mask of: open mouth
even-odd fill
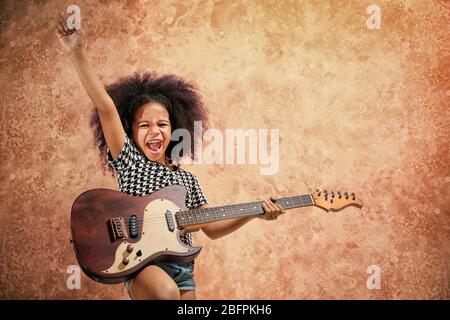
[[[162,141],[158,140],[152,140],[148,142],[147,141],[146,145],[148,149],[152,152],[157,153],[161,150],[162,146]]]

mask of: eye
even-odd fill
[[[148,126],[147,124],[142,124],[144,125],[140,125],[139,128],[149,127]]]

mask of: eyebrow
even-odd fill
[[[137,122],[137,124],[146,123],[149,121],[147,120],[141,120]],[[157,121],[160,122],[165,122],[170,123],[170,121],[165,119],[161,119]]]

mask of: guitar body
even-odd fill
[[[180,238],[180,232],[175,217],[175,212],[188,210],[185,205],[186,190],[182,186],[174,185],[159,190],[147,196],[141,197],[133,196],[109,189],[95,189],[82,193],[74,202],[71,213],[71,226],[72,240],[77,259],[83,271],[91,278],[99,282],[110,284],[122,282],[135,276],[144,268],[152,263],[160,261],[190,262],[201,252],[201,247],[191,247],[183,243]]]

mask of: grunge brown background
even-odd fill
[[[201,233],[195,234],[195,243],[205,246],[196,263],[197,296],[204,299],[449,299],[450,256],[449,167],[449,130],[450,6],[448,1],[358,1],[69,1],[8,1],[0,4],[1,167],[0,252],[0,299],[128,299],[121,285],[101,285],[82,275],[80,289],[67,289],[68,266],[77,264],[70,243],[70,208],[77,195],[89,189],[101,187],[117,189],[114,177],[103,173],[88,121],[90,104],[67,57],[63,54],[54,32],[57,14],[73,3],[81,7],[82,27],[86,31],[87,55],[105,84],[140,70],[174,73],[196,83],[210,112],[211,126],[223,131],[228,128],[254,129],[277,128],[280,133],[280,168],[276,175],[262,176],[257,165],[193,165],[186,168],[196,174],[211,205],[230,204],[266,198],[271,195],[286,196],[307,193],[318,187],[356,192],[364,202],[363,210],[352,208],[336,213],[327,213],[317,208],[291,210],[275,222],[255,220],[225,238],[213,241]],[[381,29],[367,29],[367,9],[372,3],[381,7]],[[381,268],[381,289],[369,290],[366,284],[371,264]]]

